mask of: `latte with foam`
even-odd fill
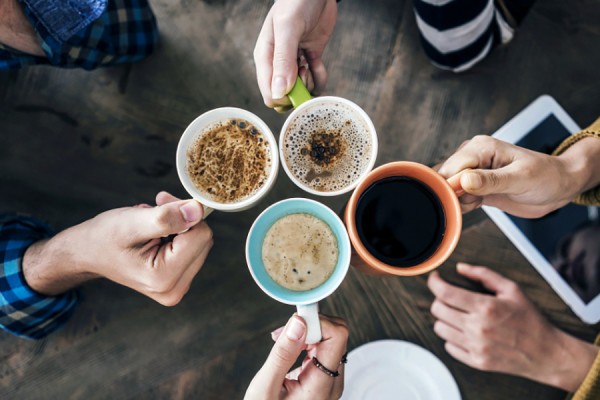
[[[288,289],[296,291],[303,291],[315,288],[326,282],[332,274],[337,264],[339,250],[337,240],[329,225],[320,219],[308,213],[289,214],[275,222],[267,232],[262,247],[262,260],[268,274],[278,284]]]
[[[246,120],[240,119],[230,119],[213,124],[202,131],[196,140],[187,151],[187,173],[195,187],[207,198],[219,203],[235,203],[243,200],[253,195],[266,183],[271,167],[271,151],[268,143],[262,132]]]
[[[321,192],[335,192],[356,184],[363,174],[372,164],[373,146],[369,128],[364,120],[353,110],[345,104],[338,102],[319,103],[305,109],[293,119],[289,123],[283,137],[282,151],[283,161],[291,174],[303,185],[311,189]]]

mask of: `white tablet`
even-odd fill
[[[494,207],[484,206],[484,210],[520,251],[578,316],[586,323],[593,324],[600,321],[600,266],[597,258],[591,262],[582,249],[587,248],[597,252],[600,245],[598,207],[587,207],[570,204],[539,219],[527,219],[511,216]],[[551,96],[544,95],[537,99],[492,135],[498,139],[540,152],[551,153],[568,135],[578,132],[580,128]],[[582,246],[582,240],[588,242]]]

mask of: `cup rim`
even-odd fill
[[[368,174],[373,168],[375,164],[378,152],[378,140],[375,127],[371,119],[363,109],[355,103],[350,100],[341,97],[333,96],[320,96],[307,101],[303,103],[293,111],[286,119],[281,129],[279,137],[279,155],[284,171],[292,182],[301,189],[313,195],[328,197],[341,195],[354,189]],[[327,192],[315,190],[303,184],[292,174],[287,165],[283,148],[284,138],[287,128],[292,121],[307,108],[319,103],[325,102],[337,102],[342,103],[358,113],[367,126],[369,134],[371,138],[371,159],[365,169],[353,183],[339,190]]]
[[[207,111],[197,117],[186,127],[179,140],[176,152],[176,168],[180,181],[188,193],[195,199],[204,205],[213,209],[227,212],[240,211],[250,208],[258,202],[271,189],[275,182],[279,167],[279,155],[275,138],[272,132],[266,123],[259,117],[255,114],[247,110],[235,107],[222,107]],[[271,155],[271,167],[265,183],[252,195],[234,203],[219,203],[204,196],[195,186],[191,181],[187,173],[187,151],[188,147],[206,127],[219,121],[223,121],[232,118],[240,118],[245,119],[258,127],[269,144]]]
[[[304,305],[316,303],[332,294],[342,283],[349,269],[350,264],[351,244],[349,237],[342,219],[332,210],[327,206],[317,201],[305,198],[296,197],[282,200],[271,205],[261,212],[254,221],[248,232],[245,248],[246,263],[253,279],[260,289],[272,298],[282,303],[290,305]],[[288,203],[296,203],[313,206],[329,216],[338,226],[333,228],[330,223],[325,221],[335,233],[340,232],[336,237],[338,241],[338,261],[333,273],[327,280],[317,287],[306,291],[298,292],[284,288],[273,281],[273,284],[287,293],[292,292],[305,298],[298,301],[289,300],[274,293],[260,280],[255,271],[256,266],[251,263],[250,247],[253,236],[256,231],[257,224],[275,209],[285,206]],[[286,213],[285,216],[299,212],[306,212],[314,215],[308,208],[306,209]],[[330,284],[324,290],[322,286],[328,283]],[[314,216],[323,220],[318,214]],[[260,251],[262,259],[262,246]],[[268,229],[266,227],[265,234]],[[339,243],[340,239],[343,243]]]
[[[432,271],[448,259],[458,244],[462,228],[462,212],[458,198],[448,182],[434,170],[422,164],[408,161],[397,161],[382,165],[375,169],[364,179],[360,183],[351,195],[344,212],[344,220],[353,248],[361,259],[371,268],[378,272],[399,276],[411,276],[423,274]],[[446,227],[442,241],[434,253],[427,259],[416,265],[408,267],[396,267],[383,262],[378,259],[369,252],[360,239],[356,228],[355,219],[356,210],[359,198],[365,190],[378,180],[394,176],[406,176],[425,184],[440,200],[446,218]],[[416,171],[432,180],[427,182],[408,174],[401,174],[401,170],[408,171]],[[429,183],[433,183],[438,190],[433,189]]]

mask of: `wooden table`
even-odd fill
[[[204,111],[221,106],[239,106],[259,114],[277,133],[285,118],[264,107],[256,85],[252,55],[254,41],[272,1],[242,0],[180,1],[152,0],[162,33],[160,48],[150,59],[138,64],[89,72],[40,67],[0,74],[0,210],[34,213],[61,230],[111,208],[152,201],[156,192],[164,189],[185,197],[173,164],[177,141],[187,124]],[[130,290],[102,279],[82,286],[83,300],[74,318],[62,330],[41,341],[31,342],[0,332],[0,399],[240,398],[272,345],[269,332],[285,323],[294,308],[274,302],[255,285],[246,267],[243,250],[247,230],[257,215],[270,204],[285,197],[306,196],[281,173],[275,188],[260,205],[243,213],[216,213],[209,218],[215,240],[215,247],[182,303],[168,309]],[[491,57],[467,73],[457,75],[435,69],[422,54],[410,0],[345,0],[340,3],[338,25],[326,55],[330,78],[327,93],[349,98],[363,107],[373,118],[380,140],[379,164],[395,160],[409,160],[432,164],[447,157],[462,141],[476,134],[489,134],[541,94],[553,95],[582,126],[600,114],[600,3],[596,1],[565,2],[558,0],[539,1],[509,46],[496,49]],[[322,303],[322,311],[346,317],[350,326],[349,350],[374,340],[389,338],[407,340],[429,349],[447,365],[457,381],[464,399],[562,399],[562,391],[516,377],[473,370],[450,357],[432,330],[433,320],[428,310],[433,298],[425,285],[425,278],[374,278],[352,270],[338,291]],[[590,341],[599,328],[582,324],[484,213],[478,211],[466,216],[460,245],[440,272],[451,279],[457,278],[453,265],[460,260],[486,265],[519,282],[524,291],[555,325]],[[322,201],[339,211],[348,196]]]

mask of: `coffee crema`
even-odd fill
[[[231,119],[216,123],[206,128],[189,148],[187,152],[187,172],[194,186],[207,198],[220,203],[235,203],[251,196],[265,184],[271,168],[271,151],[268,143],[261,131],[244,119]]]
[[[324,192],[331,192],[343,189],[354,184],[369,165],[371,161],[372,146],[370,133],[362,117],[346,105],[339,103],[317,104],[306,109],[293,120],[288,125],[283,138],[283,155],[287,168],[300,183],[314,190]]]
[[[446,221],[443,207],[438,197],[424,184],[417,180],[407,177],[397,176],[383,179],[372,184],[361,194],[356,207],[356,228],[360,240],[369,252],[380,261],[395,267],[409,267],[417,265],[431,257],[438,248],[443,238],[446,227]]]
[[[278,220],[270,227],[265,236],[262,247],[262,260],[268,274],[279,285],[294,291],[306,291],[317,287],[324,283],[332,274],[337,264],[339,251],[336,236],[326,222],[308,213],[298,213],[285,216]]]

